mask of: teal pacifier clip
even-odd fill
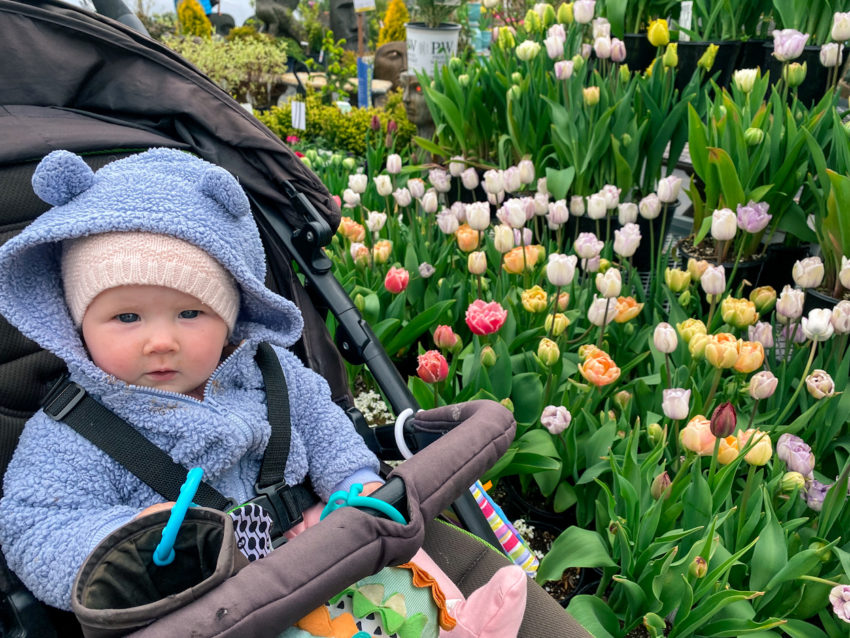
[[[359,496],[363,489],[363,485],[358,483],[353,484],[348,492],[341,490],[331,494],[327,504],[321,514],[320,519],[324,519],[329,514],[337,509],[347,506],[359,508],[369,508],[377,511],[383,514],[393,521],[405,525],[407,521],[397,509],[388,503],[380,499],[367,496]]]
[[[153,554],[153,562],[158,566],[165,566],[171,564],[175,558],[174,545],[179,531],[189,507],[193,505],[192,501],[200,485],[203,475],[203,468],[197,467],[188,471],[186,480],[180,489],[179,495],[173,507],[168,521],[162,533],[162,537]]]

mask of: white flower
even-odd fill
[[[518,167],[520,182],[525,185],[530,184],[535,180],[535,168],[531,160],[524,159],[519,162]]]
[[[745,93],[751,92],[758,74],[759,68],[753,68],[751,69],[741,69],[733,72],[733,83],[737,86],[739,90]]]
[[[354,192],[361,195],[366,189],[368,181],[368,177],[364,174],[351,174],[348,179],[348,187]]]
[[[620,256],[626,258],[633,256],[639,246],[641,239],[641,234],[638,225],[634,223],[627,223],[620,229],[614,231],[615,237],[613,247],[615,253]]]
[[[587,203],[587,214],[590,219],[594,220],[603,219],[607,213],[607,208],[605,196],[601,193],[596,193],[589,196]]]
[[[475,230],[482,231],[487,229],[490,224],[490,205],[486,202],[474,202],[466,206],[466,217],[468,225]]]
[[[724,208],[713,211],[711,229],[711,234],[714,239],[718,241],[727,241],[733,239],[737,231],[737,215],[730,209]]]
[[[348,187],[343,193],[343,199],[346,208],[354,208],[360,204],[360,195]]]
[[[682,179],[671,175],[661,179],[658,183],[657,193],[659,200],[663,203],[673,203],[678,199],[681,188]]]
[[[459,223],[454,213],[448,209],[444,209],[439,213],[437,215],[437,225],[444,234],[451,235],[457,231],[459,227]]]
[[[610,268],[604,273],[597,273],[595,280],[595,284],[597,289],[602,296],[606,298],[613,298],[619,296],[621,291],[622,283],[621,275],[619,270],[615,268]]]
[[[502,171],[492,169],[484,172],[484,190],[490,194],[495,194],[504,191],[504,182],[502,174]]]
[[[840,63],[844,46],[845,45],[833,42],[831,43],[822,44],[819,56],[820,61],[823,67],[835,67]]]
[[[792,278],[797,285],[802,288],[817,288],[822,282],[824,277],[825,271],[823,262],[820,257],[815,256],[796,261],[792,269]]]
[[[638,213],[639,213],[637,204],[630,202],[626,202],[618,205],[618,217],[620,225],[623,226],[630,223],[637,223]]]
[[[437,194],[434,189],[429,189],[423,196],[420,201],[422,208],[425,213],[435,213],[438,207],[438,199]]]
[[[499,219],[514,229],[523,227],[528,219],[526,214],[526,210],[524,205],[517,197],[506,201],[497,215]]]
[[[503,184],[503,188],[506,192],[513,193],[522,189],[522,183],[519,168],[514,166],[502,171]]]
[[[638,208],[640,214],[644,219],[651,220],[656,218],[660,215],[661,207],[661,203],[658,196],[654,193],[651,193],[640,200]]]
[[[407,188],[410,192],[411,196],[417,199],[421,199],[425,193],[425,184],[423,180],[419,178],[409,179],[407,183]]]
[[[612,303],[611,300],[603,297],[599,298],[594,294],[594,298],[588,309],[588,319],[593,325],[598,326],[606,325],[611,322],[616,314],[617,302]]]
[[[834,332],[834,327],[831,321],[832,314],[832,310],[824,308],[812,309],[808,316],[802,318],[802,329],[805,336],[814,341],[824,341],[830,338]]]
[[[467,190],[475,190],[479,184],[479,179],[478,174],[475,168],[469,167],[462,172],[460,177],[463,185]]]
[[[386,167],[387,173],[392,174],[396,174],[400,173],[402,165],[402,160],[399,154],[390,154],[387,158],[387,162]]]
[[[678,341],[677,333],[674,327],[666,322],[660,322],[655,328],[653,336],[653,342],[655,346],[660,352],[668,354],[673,352],[677,349]]]
[[[370,211],[367,216],[366,223],[367,228],[373,233],[378,233],[384,226],[387,219],[387,214],[375,211]]]
[[[515,50],[517,57],[523,61],[530,61],[538,55],[541,49],[540,43],[530,40],[526,40],[518,45]]]
[[[509,226],[501,224],[494,228],[494,247],[501,253],[505,253],[514,248],[514,238],[513,229]]]
[[[412,198],[410,191],[406,187],[402,187],[393,192],[393,196],[397,205],[400,207],[405,207],[411,204]]]
[[[843,300],[838,302],[832,311],[831,322],[836,334],[846,334],[850,333],[850,301],[846,300]]]
[[[449,164],[449,172],[452,177],[460,177],[466,166],[462,159],[465,159],[461,156],[453,156]]]
[[[609,59],[611,55],[611,41],[609,37],[599,37],[594,40],[593,49],[598,59]]]
[[[570,214],[576,217],[582,217],[585,213],[585,201],[583,197],[579,195],[575,195],[570,197],[569,210]]]
[[[387,175],[379,175],[374,180],[378,194],[383,197],[387,197],[391,194],[393,190],[393,186],[390,177]]]
[[[573,280],[577,263],[577,258],[574,254],[569,256],[561,254],[554,253],[549,255],[546,271],[549,282],[556,287],[561,287],[568,286]]]
[[[842,255],[841,266],[838,275],[839,280],[842,286],[846,288],[850,289],[850,259],[847,257]]]
[[[445,193],[449,191],[451,187],[451,180],[449,175],[445,170],[437,168],[429,171],[429,181],[438,192]]]

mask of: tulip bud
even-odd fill
[[[514,84],[520,84],[522,81],[522,75],[520,72],[516,71],[511,74],[511,79]]]
[[[564,24],[570,24],[574,22],[573,8],[573,4],[564,2],[559,6],[557,14],[557,19],[559,23]]]
[[[809,549],[814,550],[816,554],[822,563],[829,563],[832,559],[832,552],[829,548],[828,544],[822,541],[814,541],[809,544]]]
[[[613,398],[615,403],[621,410],[625,410],[632,398],[632,394],[625,390],[623,390],[616,393]]]
[[[744,140],[748,146],[756,146],[762,143],[763,139],[764,141],[765,134],[763,130],[759,128],[750,127],[745,130],[744,135]]]
[[[807,63],[805,62],[801,63],[793,62],[789,64],[783,65],[782,75],[787,85],[791,88],[798,87],[805,80],[807,71]]]
[[[651,495],[656,501],[663,497],[666,501],[670,496],[670,492],[669,488],[672,482],[667,472],[665,471],[655,477],[651,485],[650,490]]]
[[[508,95],[510,99],[515,100],[519,99],[522,94],[521,88],[517,85],[512,85],[508,91]]]
[[[769,313],[776,304],[777,296],[776,290],[770,286],[762,286],[752,290],[748,298],[755,304],[755,306],[758,312],[763,315]]]
[[[706,560],[700,556],[696,556],[691,563],[689,567],[689,573],[693,578],[700,579],[706,575],[708,568]]]
[[[657,445],[661,442],[663,442],[664,436],[664,432],[660,424],[656,423],[652,423],[647,426],[647,437],[649,441],[653,447]]]
[[[483,366],[488,368],[493,366],[496,362],[497,358],[495,352],[491,346],[488,345],[483,347],[480,353],[480,361]]]
[[[584,104],[589,107],[592,107],[598,104],[600,97],[600,90],[598,86],[592,86],[583,88],[583,94]]]
[[[499,402],[502,406],[506,408],[512,413],[514,412],[514,405],[511,399],[509,398],[505,398],[499,401]]]
[[[737,419],[735,408],[730,402],[724,402],[715,409],[710,420],[710,431],[715,437],[724,438],[732,435],[736,427]]]
[[[542,363],[548,367],[552,367],[560,358],[560,350],[555,342],[547,338],[543,338],[540,342],[538,347],[537,354]]]
[[[569,325],[569,319],[562,313],[556,313],[553,321],[553,315],[547,313],[544,323],[544,327],[547,334],[551,333],[551,335],[556,337],[561,335]]]
[[[457,345],[460,340],[457,334],[455,334],[450,326],[446,325],[438,325],[434,333],[434,342],[436,346],[442,350],[452,351]]]
[[[362,315],[365,308],[365,299],[362,294],[358,293],[354,298],[354,302],[355,306]]]
[[[672,268],[666,268],[664,275],[665,282],[672,292],[677,293],[681,293],[690,286],[691,276],[690,272]]]
[[[543,22],[538,14],[533,9],[529,9],[525,15],[524,26],[529,33],[539,32],[543,30]]]
[[[679,62],[677,51],[678,44],[671,41],[667,46],[664,54],[662,58],[662,62],[665,68],[674,68],[678,66],[678,60]]]
[[[653,342],[655,346],[660,352],[668,354],[673,352],[677,349],[678,340],[675,329],[669,323],[661,322],[655,328],[653,336]]]
[[[621,64],[618,73],[619,79],[622,84],[626,84],[630,81],[631,73],[628,64]],[[624,134],[624,138],[623,145],[627,147],[631,141],[631,137]],[[627,136],[628,138],[628,142],[624,141]]]
[[[797,492],[805,487],[805,478],[801,473],[794,471],[789,471],[784,474],[780,483],[780,491],[785,494],[791,494]]]
[[[710,44],[704,53],[698,61],[697,66],[707,72],[710,72],[714,64],[717,52],[719,48],[717,44]]]
[[[666,46],[669,42],[669,28],[666,19],[659,19],[651,21],[647,32],[647,36],[651,44],[656,47]]]
[[[471,274],[476,275],[483,275],[486,271],[487,265],[486,254],[482,251],[469,252],[468,259],[468,269]]]

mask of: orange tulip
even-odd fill
[[[754,341],[741,341],[738,358],[733,368],[739,372],[746,373],[755,372],[763,363],[765,354],[763,346],[760,342]]]
[[[479,231],[474,230],[467,224],[462,224],[455,233],[459,249],[464,252],[470,252],[476,250],[479,244]]]
[[[503,263],[503,267],[505,271],[511,274],[521,274],[526,267],[530,271],[537,262],[539,254],[538,247],[529,245],[529,246],[513,248],[504,255]],[[523,250],[525,250],[525,260],[523,257]]]
[[[636,317],[641,311],[644,305],[643,303],[639,303],[632,297],[621,297],[623,296],[617,298],[616,316],[614,316],[614,321],[618,323],[624,323]]]
[[[701,456],[707,456],[713,453],[715,438],[710,429],[710,421],[704,415],[695,415],[680,433],[680,440],[684,448],[693,452]]]
[[[372,252],[375,263],[382,264],[388,262],[392,247],[392,242],[388,240],[379,240],[373,247]]]
[[[567,309],[569,302],[570,297],[569,293],[565,292],[561,292],[558,296],[557,303],[559,310],[564,311]],[[555,295],[553,293],[550,297],[550,302],[554,300]]]
[[[607,385],[617,380],[620,375],[620,369],[609,355],[600,350],[600,351],[587,359],[583,364],[579,364],[578,368],[582,376],[591,383],[599,387]]]
[[[739,452],[738,441],[737,436],[730,436],[720,439],[717,460],[722,465],[726,465],[734,461],[737,457]]]
[[[706,344],[704,356],[711,365],[716,368],[730,368],[734,366],[738,360],[739,350],[739,341],[735,336],[730,333],[719,333],[712,336],[711,340]]]
[[[341,219],[338,231],[340,233],[351,242],[363,242],[365,238],[365,229],[362,225],[350,218],[343,216]]]

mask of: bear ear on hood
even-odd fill
[[[199,191],[222,205],[233,217],[238,218],[248,214],[250,210],[249,201],[245,193],[234,176],[227,171],[219,167],[209,167],[202,175],[198,187]]]
[[[32,177],[32,184],[35,194],[46,203],[55,206],[64,205],[89,188],[94,183],[94,173],[80,156],[65,150],[58,150],[50,153],[39,163]]]

